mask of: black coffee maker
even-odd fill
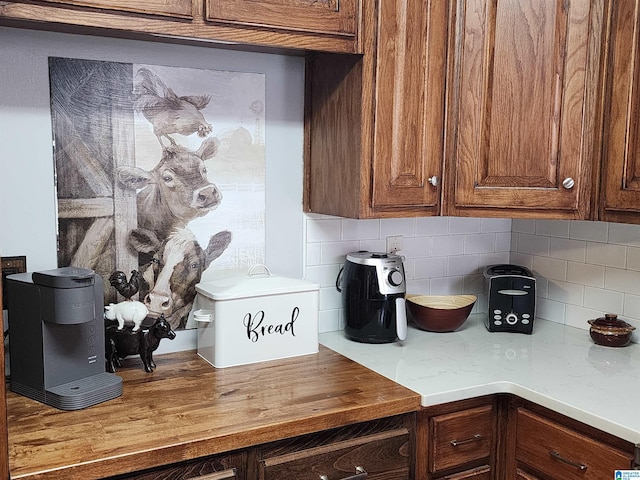
[[[402,257],[398,255],[375,252],[361,251],[348,254],[345,263],[336,280],[336,288],[341,292],[346,321],[345,334],[351,340],[367,343],[388,343],[406,338],[407,326],[405,303],[406,284]]]

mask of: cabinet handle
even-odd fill
[[[237,468],[232,468],[220,472],[216,472],[196,477],[191,480],[218,480],[235,479],[237,474]]]
[[[368,475],[364,468],[360,466],[356,466],[358,467],[355,467],[355,475],[344,477],[339,480],[363,480],[369,477],[368,476]],[[325,475],[320,475],[320,480],[329,480],[329,477]]]
[[[453,447],[457,447],[457,446],[474,442],[482,440],[482,435],[478,434],[474,434],[473,437],[463,440],[454,440],[450,441],[450,443]]]
[[[435,187],[436,185],[437,187],[439,183],[439,179],[437,175],[436,177],[435,175],[428,178],[428,183]]]
[[[572,189],[574,187],[575,183],[574,179],[570,177],[566,178],[565,178],[562,183],[563,187],[568,190]]]
[[[581,471],[586,471],[588,467],[584,464],[572,461],[562,456],[559,452],[555,451],[550,451],[550,456],[554,459],[574,467]]]

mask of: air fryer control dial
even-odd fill
[[[404,280],[403,274],[398,270],[393,270],[389,272],[387,280],[388,280],[389,284],[395,287],[402,285],[402,284]]]

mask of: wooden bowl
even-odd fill
[[[447,295],[443,296],[406,294],[406,301],[408,318],[411,320],[421,329],[432,332],[452,332],[461,326],[467,319],[477,299],[476,295]]]

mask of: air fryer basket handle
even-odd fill
[[[336,279],[336,288],[338,292],[342,292],[340,285],[341,281],[342,274],[344,269],[344,267],[343,265],[340,269],[340,270]]]
[[[396,313],[396,327],[397,335],[398,339],[402,341],[406,339],[407,331],[406,302],[404,297],[399,297],[395,299]]]

